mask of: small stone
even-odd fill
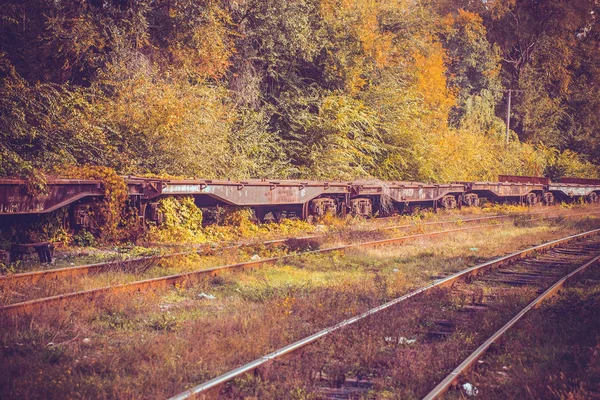
[[[410,344],[408,345],[415,343],[417,339],[410,339],[403,337],[399,337],[398,342],[400,344]]]
[[[469,383],[466,383],[462,385],[462,386],[467,396],[477,396],[477,395],[479,392],[479,390],[473,385]]]
[[[86,345],[91,343],[91,340],[88,338],[84,338],[82,341],[83,344],[87,344]]]

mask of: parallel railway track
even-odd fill
[[[20,315],[27,314],[44,307],[65,304],[74,300],[84,300],[93,301],[110,293],[141,292],[194,283],[227,271],[241,271],[279,262],[303,255],[326,253],[336,251],[343,251],[355,248],[363,248],[383,246],[439,236],[477,229],[497,227],[496,223],[488,225],[478,225],[401,237],[371,241],[302,252],[282,256],[231,264],[178,274],[147,279],[126,283],[33,299],[0,306],[0,315]],[[21,286],[25,285],[29,286],[44,280],[83,276],[96,271],[124,266],[118,262],[109,262],[100,264],[21,274],[9,275],[0,279],[0,289],[16,282]],[[491,217],[472,218],[471,222],[506,220],[509,216],[495,216]],[[157,258],[145,257],[140,259],[129,260],[129,262],[154,262]],[[166,255],[166,257],[174,257],[194,254],[185,252]],[[276,242],[283,243],[288,239],[282,239],[265,243]],[[564,216],[554,216],[541,219],[560,218]],[[575,217],[581,214],[573,214],[567,217]],[[438,223],[445,224],[450,222],[444,221]],[[303,237],[307,239],[315,237]]]
[[[189,256],[196,254],[202,255],[209,251],[225,251],[240,248],[245,244],[236,244],[208,250],[205,248],[157,255],[115,260],[104,262],[84,265],[11,274],[0,276],[0,287],[9,284],[22,284],[33,285],[42,280],[69,279],[115,269],[122,269],[129,266],[152,263],[162,259],[170,259]],[[502,214],[490,216],[427,222],[418,225],[409,224],[370,228],[366,231],[407,230],[420,226],[439,226],[456,224],[460,222],[465,224],[497,220],[504,220],[512,217],[511,215]],[[317,240],[325,237],[325,235],[308,235],[299,237],[270,240],[260,243],[266,246],[283,246],[291,240]],[[600,215],[600,211],[591,211],[589,212],[554,216],[546,218],[568,218],[589,215]],[[530,213],[519,214],[514,217],[533,217],[547,214],[546,211]]]
[[[295,258],[299,256],[313,254],[320,254],[337,251],[343,251],[358,248],[371,248],[429,238],[478,229],[491,228],[497,227],[497,224],[487,224],[459,228],[401,237],[358,243],[315,250],[246,262],[232,264],[210,268],[179,274],[166,276],[88,290],[64,294],[0,306],[0,315],[6,315],[15,316],[27,314],[44,307],[65,304],[74,300],[85,300],[92,301],[109,293],[130,292],[140,292],[170,287],[177,285],[190,284],[227,271],[233,271],[250,270],[264,265],[271,264]]]
[[[245,244],[235,244],[219,248],[207,250],[206,248],[187,251],[125,259],[70,267],[51,269],[0,276],[0,287],[10,283],[16,283],[35,284],[41,280],[64,279],[84,276],[90,274],[133,265],[149,263],[164,259],[169,259],[188,256],[196,254],[202,255],[210,251],[225,251],[240,248]],[[425,226],[448,225],[460,223],[472,223],[496,220],[502,220],[510,217],[507,215],[493,215],[495,216],[477,217],[460,220],[452,219],[454,220],[434,221],[425,223],[418,225],[410,224],[382,227],[375,227],[367,231],[406,230],[420,226]],[[313,240],[322,238],[326,235],[308,235],[294,238],[287,238],[271,240],[266,241],[260,244],[267,246],[278,246],[285,245],[290,239],[297,240]],[[528,216],[531,214],[523,214]]]
[[[237,379],[260,368],[271,366],[277,371],[273,375],[283,380],[287,371],[295,369],[292,363],[286,371],[284,360],[292,356],[301,355],[309,345],[316,345],[326,339],[334,336],[347,334],[349,329],[356,328],[370,318],[383,318],[383,314],[397,309],[400,304],[412,299],[414,304],[431,302],[435,304],[435,296],[422,297],[426,293],[438,293],[437,289],[448,288],[455,295],[470,296],[470,290],[478,285],[490,285],[495,289],[487,294],[488,298],[498,299],[510,292],[510,288],[531,288],[528,293],[533,290],[550,288],[546,291],[543,298],[556,291],[564,281],[578,272],[596,263],[600,252],[600,243],[598,236],[600,228],[536,246],[469,268],[402,296],[284,347],[231,371],[192,388],[172,398],[177,399],[218,397],[223,387],[228,385],[228,394],[232,383]],[[475,312],[488,309],[489,304],[464,307],[464,311]],[[339,391],[328,391],[324,387],[319,396],[324,397],[338,398]],[[437,328],[438,332],[426,332],[430,335],[443,337],[450,336],[453,332],[444,332],[442,328]],[[459,324],[454,321],[442,321],[443,325],[451,326]],[[527,310],[534,306],[535,302],[529,305]],[[453,381],[454,376],[450,376],[447,380]],[[530,256],[540,256],[533,260]],[[581,266],[576,270],[575,265]],[[565,277],[556,282],[561,276]]]
[[[432,400],[440,398],[453,386],[456,384],[460,376],[470,370],[480,358],[512,328],[531,310],[540,306],[544,301],[557,294],[567,281],[598,263],[600,256],[596,256],[576,269],[559,279],[539,296],[524,308],[509,321],[491,336],[466,358],[431,391],[424,398],[424,400]],[[600,251],[600,246],[597,242],[594,250],[596,254]],[[540,279],[538,274],[536,278]]]

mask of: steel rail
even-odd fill
[[[206,252],[206,249],[195,250],[126,259],[114,260],[105,262],[45,270],[13,274],[0,276],[0,286],[10,283],[15,283],[24,282],[28,284],[34,284],[43,279],[53,279],[85,276],[91,273],[100,272],[105,269],[109,269],[115,267],[122,267],[127,265],[140,264],[164,259],[189,256],[195,254],[202,254]],[[476,222],[499,219],[505,219],[511,217],[508,215],[498,215],[458,220],[434,221],[416,225],[401,225],[388,227],[374,228],[367,232],[399,229],[408,229],[420,226],[439,225]],[[287,238],[271,240],[260,243],[267,246],[276,245],[284,245],[289,239],[304,240],[317,239],[325,237],[327,235],[309,235],[292,238]],[[221,251],[235,249],[244,246],[244,244],[234,244],[236,245],[227,246],[217,249]]]
[[[450,387],[454,385],[460,375],[472,367],[487,351],[496,342],[511,328],[529,312],[533,308],[539,307],[544,300],[556,294],[563,287],[567,280],[589,268],[600,260],[600,256],[597,256],[592,259],[559,280],[522,310],[474,351],[427,395],[422,399],[427,400],[437,399],[448,391]]]
[[[0,286],[22,282],[29,284],[34,284],[43,279],[75,278],[98,272],[115,267],[121,267],[172,258],[189,256],[195,254],[202,254],[208,250],[205,249],[198,249],[188,251],[157,255],[115,260],[105,262],[60,268],[5,275],[0,276]],[[512,215],[508,214],[471,218],[460,220],[461,219],[438,221],[433,221],[420,224],[410,224],[385,227],[376,227],[366,231],[370,232],[375,231],[381,231],[399,229],[408,229],[420,226],[426,226],[476,222],[488,220],[512,218],[520,216],[532,216],[546,214],[546,211],[541,212],[518,214]],[[325,237],[327,235],[309,235],[292,238],[275,239],[260,243],[267,246],[285,244],[289,239],[304,240],[317,239]],[[573,217],[588,215],[600,214],[600,210],[594,212],[580,213],[555,216],[546,218],[551,219]],[[245,244],[236,244],[216,249],[221,251],[235,249],[243,246]]]
[[[37,299],[0,306],[0,315],[21,315],[26,314],[39,307],[65,302],[70,300],[87,298],[89,300],[113,292],[139,292],[151,289],[162,288],[188,282],[193,282],[211,276],[215,276],[224,271],[234,271],[255,268],[264,265],[312,254],[319,254],[336,251],[343,251],[355,248],[368,247],[376,247],[405,242],[419,239],[428,238],[477,229],[497,227],[497,224],[485,224],[414,235],[345,245],[269,258],[253,261],[232,264],[179,274],[165,276],[109,286]]]
[[[571,241],[591,236],[600,233],[600,229],[593,230],[555,240],[523,250],[471,267],[406,294],[351,318],[341,322],[259,358],[231,371],[216,377],[170,398],[169,400],[181,400],[201,396],[201,398],[215,396],[222,385],[276,359],[299,350],[306,346],[315,342],[321,338],[363,319],[435,288],[450,286],[457,281],[480,273],[492,268],[557,246]]]

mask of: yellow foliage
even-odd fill
[[[150,172],[161,175],[167,172],[171,175],[202,176],[207,178],[226,177],[233,169],[229,164],[233,157],[230,146],[231,125],[235,117],[234,111],[224,103],[225,89],[181,81],[175,82],[153,70],[143,68],[129,73],[130,68],[134,67],[125,62],[115,64],[111,67],[113,74],[105,76],[103,83],[115,87],[115,95],[108,101],[99,105],[112,125],[110,129],[123,136],[124,148],[119,154],[122,158],[117,161],[125,172],[143,173]],[[139,158],[138,165],[131,163]]]
[[[330,73],[338,73],[345,76],[346,89],[351,95],[355,95],[368,83],[365,77],[370,70],[374,68],[380,69],[392,65],[396,51],[393,44],[394,35],[381,29],[380,24],[380,18],[389,5],[373,0],[322,0],[320,4],[322,15],[326,24],[330,26],[332,35],[339,36],[337,42],[343,45],[335,50],[337,59],[342,61],[344,65],[332,65]],[[358,53],[354,43],[359,45]]]
[[[182,43],[187,43],[187,46],[174,46],[172,52],[176,64],[180,64],[182,70],[195,75],[201,79],[211,78],[216,79],[223,77],[231,64],[230,58],[235,52],[231,17],[227,11],[221,8],[216,3],[211,2],[205,14],[205,23],[190,32],[182,30],[175,40]],[[178,17],[185,19],[184,10],[177,12],[173,10],[171,14],[174,19]]]
[[[450,108],[455,104],[455,96],[447,87],[446,81],[445,52],[441,44],[437,41],[431,38],[425,51],[419,49],[413,53],[414,63],[413,67],[416,76],[417,88],[422,96],[424,101],[424,105],[430,110],[437,110],[436,114],[440,118],[446,119]]]
[[[55,171],[61,178],[80,179],[98,179],[102,181],[102,187],[104,191],[104,198],[98,210],[97,221],[99,225],[101,236],[107,240],[113,240],[118,239],[119,234],[118,229],[120,224],[125,221],[122,220],[125,203],[128,198],[128,189],[124,179],[120,176],[111,168],[99,166],[64,166]]]
[[[163,223],[158,226],[151,226],[145,238],[151,242],[168,243],[203,243],[207,241],[202,229],[202,211],[196,206],[192,197],[184,197],[179,199],[175,198],[165,198],[160,200],[159,204],[159,208],[163,216]]]

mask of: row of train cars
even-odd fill
[[[508,203],[530,205],[551,205],[557,202],[597,202],[600,194],[600,179],[564,178],[555,183],[544,177],[511,176],[501,175],[497,182],[457,182],[446,184],[436,184],[413,182],[355,181],[263,180],[177,180],[125,177],[129,195],[129,205],[135,208],[141,222],[161,220],[159,200],[169,196],[192,196],[199,207],[213,207],[230,206],[252,208],[258,220],[294,217],[309,220],[329,213],[371,216],[411,212],[414,208],[451,209],[464,206],[478,206],[485,202]],[[15,179],[0,179],[0,226],[10,220],[31,219],[63,209],[68,210],[71,228],[89,228],[93,221],[90,215],[91,206],[103,198],[106,192],[101,180],[49,179],[44,193],[33,196],[27,193],[26,181]]]

